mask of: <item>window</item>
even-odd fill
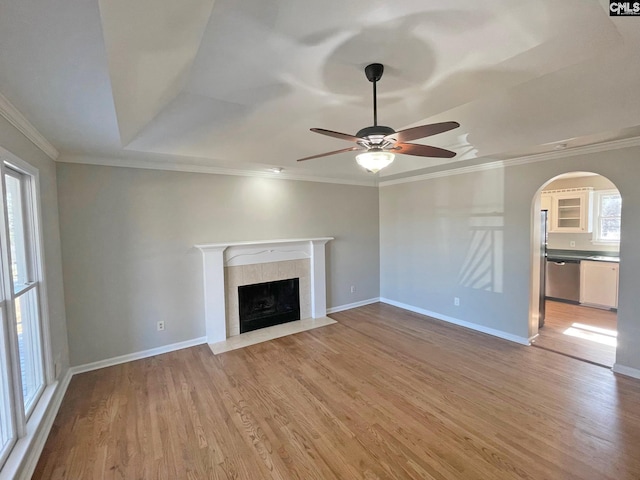
[[[17,161],[0,163],[3,208],[0,212],[0,384],[0,467],[1,469],[17,439],[25,434],[27,422],[48,382],[53,380],[47,345],[40,297],[43,293],[42,270],[37,209],[37,172],[27,164]]]
[[[28,176],[7,167],[4,174],[5,184],[5,200],[9,238],[11,269],[12,299],[18,345],[24,410],[29,414],[44,385],[42,345],[40,337],[40,327],[37,288],[30,259],[33,255],[30,234],[33,227],[29,219],[28,196]]]
[[[621,219],[621,209],[622,203],[620,193],[616,190],[601,190],[595,192],[594,227],[593,243],[600,244],[616,244],[620,242]]]

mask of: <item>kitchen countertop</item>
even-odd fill
[[[615,252],[582,251],[574,250],[563,250],[549,249],[547,252],[547,261],[565,261],[569,260],[578,261],[586,260],[591,261],[598,261],[619,263],[619,253]]]

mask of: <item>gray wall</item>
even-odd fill
[[[554,249],[615,252],[619,251],[619,245],[597,245],[592,243],[593,233],[549,233],[548,238],[548,247]],[[592,187],[596,190],[603,190],[618,189],[615,185],[605,177],[598,175],[570,178],[563,178],[555,180],[545,186],[544,190],[550,190],[585,187]],[[571,246],[571,241],[575,242],[575,246]]]
[[[640,174],[640,148],[634,147],[553,160],[382,187],[380,193],[381,297],[523,337],[529,336],[529,309],[532,286],[532,264],[531,257],[533,200],[546,182],[557,175],[572,171],[591,171],[605,176],[617,186],[623,198],[619,303],[618,318],[619,340],[616,363],[640,369],[640,320],[634,312],[640,311],[640,296],[636,293],[640,287],[640,190],[636,187]],[[459,308],[453,305],[454,295],[462,299]]]
[[[69,360],[62,275],[62,265],[60,245],[60,236],[58,224],[58,211],[55,163],[6,120],[0,116],[0,146],[22,160],[36,167],[39,171],[41,202],[42,230],[44,241],[44,258],[47,288],[47,295],[53,360],[57,364],[58,378],[68,369]]]
[[[71,364],[78,365],[205,336],[201,253],[192,245],[202,243],[330,236],[336,239],[327,244],[327,306],[335,307],[379,296],[378,188],[321,183],[58,163],[58,183],[62,245]],[[157,320],[165,320],[166,331],[156,332]],[[356,293],[350,293],[350,285],[356,286]]]

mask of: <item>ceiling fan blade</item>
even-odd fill
[[[427,137],[448,131],[459,127],[460,123],[453,121],[444,122],[409,128],[386,136],[384,140],[396,139],[397,143],[401,143]]]
[[[431,146],[407,143],[398,143],[394,148],[390,150],[398,153],[424,157],[447,158],[451,158],[457,154],[452,151]]]
[[[363,140],[360,138],[355,136],[334,131],[324,129],[316,128],[309,129],[314,132],[333,137],[349,141],[357,142]]]
[[[296,160],[299,162],[317,158],[333,155],[341,153],[359,150],[364,150],[363,148],[359,147],[350,147],[348,148],[342,149],[330,152],[328,152],[311,156],[303,158]]]

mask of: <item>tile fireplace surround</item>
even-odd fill
[[[203,253],[203,265],[206,337],[209,344],[219,343],[239,334],[239,322],[237,286],[291,278],[300,278],[301,319],[326,317],[326,288],[325,245],[332,237],[289,239],[246,242],[205,244],[194,245]]]

